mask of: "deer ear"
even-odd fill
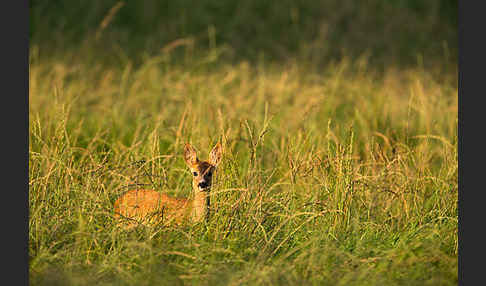
[[[219,141],[213,148],[209,155],[209,163],[215,166],[216,166],[220,163],[222,156],[222,147]]]
[[[188,143],[186,143],[184,149],[184,159],[186,163],[189,167],[191,167],[198,161],[197,156],[196,150]]]

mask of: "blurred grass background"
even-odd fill
[[[457,285],[457,1],[436,0],[340,1],[180,1],[30,1],[29,104],[29,269],[31,285],[403,285]],[[190,176],[181,158],[183,142],[191,141],[204,157],[217,140],[222,140],[226,151],[212,191],[213,217],[208,224],[174,228],[141,227],[129,232],[117,228],[112,211],[113,201],[134,182],[176,196],[190,196]]]
[[[176,41],[187,49],[206,50],[219,46],[226,47],[225,59],[232,61],[259,61],[263,56],[268,62],[298,60],[321,65],[346,57],[353,59],[365,56],[373,67],[397,65],[406,66],[421,64],[427,67],[453,67],[457,62],[457,1],[451,0],[372,0],[359,4],[354,1],[327,0],[323,1],[247,1],[243,2],[208,0],[194,2],[185,0],[176,1],[76,1],[30,1],[30,46],[38,46],[45,57],[68,53],[81,53],[87,50],[84,46],[93,46],[97,52],[92,56],[99,60],[101,52],[104,59],[111,63],[124,63],[127,59],[139,61],[158,54]]]

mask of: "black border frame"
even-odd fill
[[[3,79],[2,84],[3,102],[0,120],[3,124],[2,148],[7,156],[3,161],[5,167],[3,172],[4,185],[1,191],[4,195],[0,214],[3,220],[2,231],[3,261],[2,273],[7,275],[2,277],[4,284],[21,285],[29,285],[28,245],[29,241],[28,216],[29,205],[28,194],[28,152],[29,148],[28,131],[29,114],[28,109],[29,87],[29,1],[11,1],[5,2],[1,10],[0,25],[3,37],[1,54],[2,58]]]

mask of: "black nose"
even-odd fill
[[[208,187],[208,186],[207,182],[202,182],[197,185],[201,188],[205,188]]]

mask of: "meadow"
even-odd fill
[[[67,43],[71,39],[66,30],[52,31],[48,20],[43,27],[39,17],[42,5],[31,12],[33,25],[29,59],[29,278],[30,285],[457,285],[458,250],[457,67],[446,44],[435,62],[417,55],[412,64],[392,63],[377,52],[343,55],[328,51],[319,59],[315,47],[294,52],[289,44],[283,61],[260,37],[249,43],[249,53],[239,58],[238,38],[218,38],[214,35],[220,28],[205,27],[207,38],[199,39],[184,37],[169,41],[159,49],[137,55],[139,41],[123,50],[117,44],[105,45],[114,39],[126,39],[120,31],[109,31],[111,17],[106,8],[92,10],[102,16],[80,27],[92,31],[74,48],[65,43],[51,49],[41,40],[44,35],[66,35]],[[123,192],[136,187],[150,188],[179,197],[191,197],[191,175],[182,158],[184,143],[191,142],[204,157],[218,140],[224,145],[223,161],[218,168],[211,192],[211,216],[209,222],[179,227],[140,226],[129,231],[119,227],[113,212],[113,203]],[[415,26],[430,24],[430,16]],[[342,37],[338,42],[342,45],[351,39]],[[188,30],[198,25],[189,21]],[[147,33],[134,28],[130,33]],[[72,34],[79,36],[80,31],[71,29]],[[397,51],[404,45],[398,42]]]

